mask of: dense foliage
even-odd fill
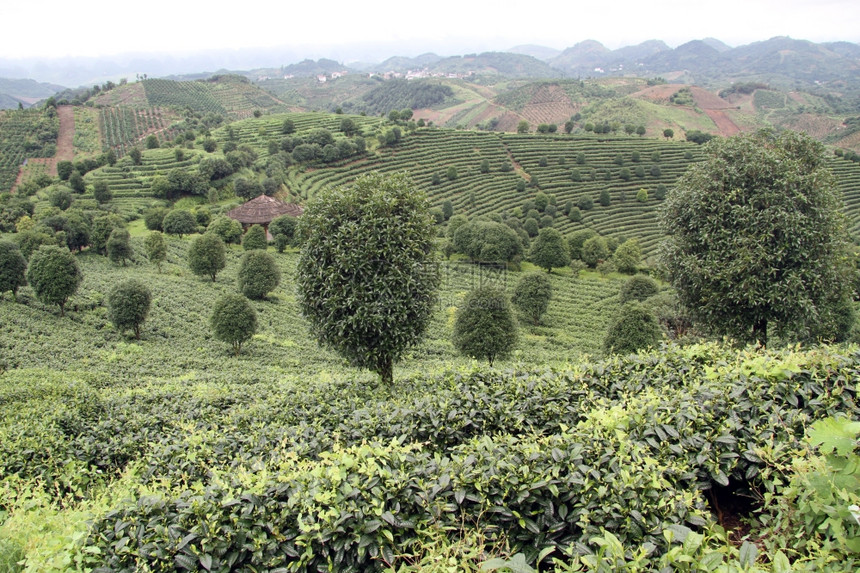
[[[65,305],[68,300],[76,291],[82,280],[82,274],[73,254],[64,248],[52,245],[42,245],[31,256],[27,270],[27,281],[41,302],[48,305],[58,305],[60,309],[60,316],[64,315]]]
[[[280,282],[281,274],[273,256],[262,250],[253,250],[248,252],[242,257],[237,277],[238,288],[245,296],[251,299],[261,299],[276,288]]]
[[[523,367],[500,371],[462,369],[412,376],[391,389],[369,384],[367,376],[294,377],[246,382],[178,379],[112,384],[102,375],[47,373],[41,370],[9,372],[0,381],[2,418],[9,438],[1,444],[0,473],[41,482],[52,492],[67,491],[67,503],[98,488],[105,479],[118,479],[116,496],[94,516],[92,530],[82,521],[77,526],[79,542],[62,549],[93,566],[115,570],[197,568],[220,570],[247,568],[313,571],[332,562],[336,569],[384,570],[386,564],[406,564],[437,531],[484,534],[488,551],[522,552],[530,564],[546,549],[561,572],[585,558],[602,559],[602,541],[611,534],[622,547],[617,568],[647,547],[639,570],[653,569],[679,545],[665,531],[706,536],[686,559],[738,560],[737,551],[717,535],[701,488],[759,480],[778,499],[782,465],[803,454],[802,436],[810,421],[839,413],[858,414],[852,381],[860,376],[860,357],[826,350],[803,352],[743,352],[712,346],[697,346],[560,368]],[[791,550],[798,570],[817,570],[830,553],[809,547]],[[109,478],[134,460],[138,470],[124,478]],[[26,452],[29,443],[42,443],[42,454],[35,458]],[[847,553],[837,562],[842,569],[857,558]],[[78,457],[73,469],[64,465],[72,451]],[[851,528],[850,512],[835,521]]]
[[[194,274],[200,276],[209,276],[214,283],[217,275],[226,265],[226,255],[225,246],[218,234],[206,232],[193,240],[188,251],[188,261],[189,267]]]
[[[119,331],[132,330],[135,338],[139,339],[142,326],[149,313],[152,297],[150,289],[140,281],[134,280],[129,280],[116,285],[107,297],[109,319]]]
[[[364,111],[376,115],[383,113],[387,114],[392,110],[429,108],[440,103],[453,96],[453,91],[450,86],[426,80],[413,81],[401,80],[393,80],[382,83],[362,96]]]
[[[534,324],[539,324],[542,317],[547,310],[552,296],[552,284],[545,275],[538,273],[530,273],[520,278],[515,287],[511,301],[518,310]]]
[[[210,323],[216,338],[231,345],[236,355],[238,356],[244,343],[251,339],[257,329],[257,314],[255,310],[249,303],[246,297],[236,294],[226,294],[216,301],[210,319]]]
[[[838,337],[836,309],[847,293],[849,281],[844,264],[847,240],[835,180],[824,158],[823,147],[807,136],[791,132],[775,136],[767,131],[711,141],[706,145],[707,161],[691,168],[668,196],[661,222],[670,236],[661,257],[681,300],[697,318],[717,332],[745,341],[767,343],[770,333],[797,340]]]
[[[266,250],[268,245],[266,234],[266,229],[261,225],[257,224],[251,226],[246,232],[242,238],[242,246],[246,251],[255,250]]]
[[[405,174],[390,175],[370,174],[360,178],[351,186],[332,189],[317,196],[302,216],[299,229],[303,244],[298,270],[299,295],[303,315],[309,320],[312,333],[321,344],[333,348],[354,364],[377,372],[385,383],[391,384],[394,364],[412,346],[418,342],[428,326],[440,281],[439,269],[435,261],[432,241],[435,231],[425,195],[415,190]]]
[[[17,292],[20,287],[26,285],[26,278],[27,262],[20,250],[17,244],[7,240],[0,240],[0,296],[9,290],[17,300]]]
[[[513,350],[518,338],[517,325],[511,304],[505,292],[492,286],[483,286],[472,291],[465,297],[462,306],[458,308],[454,324],[452,340],[456,349],[463,354],[478,359],[486,359],[491,367],[496,359],[508,356]]]
[[[630,353],[656,347],[663,336],[655,315],[649,309],[637,301],[633,300],[625,303],[621,308],[616,320],[611,324],[604,340],[604,350],[607,354],[616,353]]]

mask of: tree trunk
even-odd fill
[[[753,325],[753,337],[756,341],[759,344],[763,347],[766,347],[768,334],[767,331],[767,319],[761,319]]]
[[[390,358],[386,358],[382,360],[381,359],[377,372],[379,374],[382,384],[390,388],[393,383],[393,360]]]

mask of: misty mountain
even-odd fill
[[[359,69],[363,71],[370,71],[379,73],[394,72],[404,73],[411,70],[418,70],[426,68],[435,64],[444,59],[440,56],[433,53],[426,53],[413,58],[396,56],[387,59],[381,63],[367,66]]]
[[[530,45],[519,45],[507,50],[508,53],[520,54],[530,56],[542,61],[548,61],[558,56],[562,51],[559,50],[538,45]]]
[[[775,38],[734,48],[714,38],[690,41],[673,49],[656,39],[612,50],[595,40],[586,40],[560,51],[537,45],[516,46],[507,52],[489,52],[448,57],[427,53],[414,57],[395,56],[372,63],[344,65],[333,59],[300,59],[293,48],[278,48],[213,51],[192,54],[127,54],[103,58],[16,60],[0,59],[0,77],[31,78],[59,86],[89,87],[124,77],[132,81],[141,73],[151,77],[203,77],[210,70],[247,70],[242,73],[254,81],[260,75],[278,74],[308,77],[346,70],[353,71],[400,72],[427,69],[432,73],[466,76],[486,74],[514,78],[600,77],[606,75],[634,75],[650,78],[660,76],[710,85],[755,79],[783,86],[801,85],[814,86],[837,80],[860,93],[860,45],[848,42],[816,43],[784,37]],[[47,95],[32,95],[0,85],[0,91],[9,105]],[[250,70],[267,70],[266,74],[256,74]]]
[[[47,98],[66,88],[56,84],[37,82],[31,79],[7,79],[0,77],[0,109],[18,108],[19,103],[25,107],[29,107],[33,104]]]

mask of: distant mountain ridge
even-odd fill
[[[36,102],[47,98],[64,89],[64,87],[56,84],[44,83],[29,79],[10,79],[0,78],[0,109],[16,108],[20,104],[24,107],[29,107]]]
[[[725,86],[738,81],[762,81],[778,87],[820,87],[837,81],[842,94],[860,95],[860,45],[845,41],[818,43],[781,36],[732,48],[716,38],[694,40],[672,48],[662,41],[656,39],[612,50],[595,40],[584,40],[562,51],[535,45],[516,46],[505,52],[488,52],[445,57],[430,52],[415,57],[393,56],[377,64],[363,63],[353,67],[333,59],[297,60],[290,50],[270,50],[255,68],[237,66],[240,57],[225,52],[221,58],[216,52],[192,57],[136,54],[121,58],[40,61],[32,64],[32,70],[39,70],[43,77],[64,78],[63,84],[70,85],[79,78],[89,78],[82,86],[93,85],[93,76],[116,81],[120,76],[134,78],[137,71],[146,70],[150,78],[179,74],[183,66],[203,66],[181,72],[182,77],[205,77],[204,70],[233,70],[255,81],[261,77],[315,77],[345,71],[350,73],[427,71],[430,75],[453,75],[459,77],[475,75],[494,75],[507,78],[582,78],[621,75],[648,78],[663,77],[667,80],[713,87]],[[30,73],[20,61],[0,59],[0,77]],[[15,106],[23,97],[20,88],[11,88],[0,82],[0,95],[5,106]],[[278,67],[265,63],[277,58],[296,63],[283,63]],[[44,98],[51,94],[27,92],[26,98]],[[55,92],[63,88],[54,84]]]

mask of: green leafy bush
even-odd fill
[[[247,297],[251,299],[260,299],[265,298],[267,294],[276,288],[280,282],[281,274],[273,257],[265,251],[259,250],[245,252],[241,260],[237,278],[239,290]]]
[[[218,299],[214,307],[210,320],[211,327],[216,338],[231,345],[236,355],[240,353],[243,344],[252,338],[257,329],[257,315],[255,310],[243,295],[227,294]]]
[[[492,287],[481,287],[470,292],[464,300],[456,315],[453,334],[453,343],[459,352],[470,357],[488,360],[491,367],[496,359],[508,356],[515,346],[517,339],[517,326],[513,311],[507,296],[503,291]]]
[[[636,301],[630,301],[623,305],[617,318],[610,326],[604,341],[604,352],[609,353],[630,353],[654,347],[658,344],[662,336],[660,328],[654,315],[647,307]]]
[[[226,250],[223,242],[217,234],[208,232],[194,239],[188,251],[188,261],[189,267],[194,274],[200,276],[209,276],[215,282],[217,274],[226,266]]]
[[[60,308],[60,315],[63,316],[66,303],[71,296],[76,292],[83,278],[81,271],[73,255],[66,249],[51,245],[43,245],[36,250],[31,257],[27,271],[27,281],[41,302],[50,305],[57,304]]]
[[[139,340],[141,328],[148,315],[152,298],[149,288],[139,281],[133,279],[117,284],[108,296],[108,317],[117,329],[121,331],[129,329],[133,331],[135,338]]]
[[[266,231],[261,225],[252,225],[245,234],[242,239],[242,248],[247,251],[254,250],[266,250],[268,246]]]

